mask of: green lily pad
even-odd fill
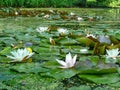
[[[76,63],[75,68],[78,72],[79,70],[79,74],[80,73],[84,74],[82,73],[87,74],[102,74],[113,73],[117,72],[117,67],[118,69],[117,65],[113,64],[106,64],[103,62],[98,62],[95,64],[91,62],[93,61],[89,60],[84,60],[86,61],[78,62]]]
[[[10,54],[10,52],[12,48],[10,47],[5,47],[0,53],[2,55],[7,55],[9,52]]]
[[[69,88],[67,89],[69,90],[92,90],[90,86],[81,85],[78,87],[74,87],[76,86]]]
[[[114,73],[112,74],[107,74],[99,75],[95,75],[81,74],[79,76],[80,78],[88,80],[98,84],[109,84],[118,82],[120,80],[119,75],[120,74]]]
[[[21,73],[36,73],[47,72],[49,70],[45,68],[42,68],[40,64],[38,63],[21,63],[23,64],[17,64],[16,66],[12,66],[10,69],[13,71],[15,71]]]
[[[50,69],[49,72],[42,74],[43,76],[47,76],[52,77],[58,80],[63,80],[67,78],[70,78],[74,76],[78,73],[76,70],[72,69],[61,69],[55,68],[57,69]]]
[[[86,37],[80,37],[82,38],[77,38],[77,41],[81,44],[88,46],[94,46],[95,42],[92,40]]]

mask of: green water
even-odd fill
[[[101,9],[95,8],[97,9],[91,8],[93,9],[85,8],[76,8],[64,9],[60,8],[62,9],[56,9],[55,10],[66,11],[70,13],[71,12],[72,12],[81,17],[97,17],[100,19],[96,21],[81,21],[79,25],[85,28],[82,29],[86,29],[93,30],[91,29],[99,30],[103,29],[114,30],[112,29],[117,30],[119,30],[120,28],[120,9],[104,9],[106,8]],[[77,21],[73,21],[71,20],[72,21],[60,20],[46,20],[40,17],[8,17],[6,18],[0,18],[0,30],[10,29],[11,31],[12,29],[19,30],[23,30],[31,28],[35,28],[41,26],[57,25],[62,27],[66,27],[69,26],[69,28],[73,28],[75,26],[79,26],[78,25]],[[37,9],[40,10],[51,10],[49,9]],[[31,10],[33,9],[28,9]],[[53,9],[51,9],[53,10],[55,9]],[[76,24],[77,22],[77,25]]]

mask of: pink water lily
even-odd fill
[[[70,53],[66,55],[66,57],[65,61],[60,60],[56,59],[58,63],[62,65],[62,66],[59,67],[62,68],[71,68],[75,65],[77,56],[76,54],[72,59],[71,53]]]

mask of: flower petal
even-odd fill
[[[72,60],[72,61],[73,67],[76,62],[77,55],[75,55]]]
[[[56,59],[58,63],[65,67],[68,65],[64,62],[64,61]]]
[[[70,51],[69,54],[66,55],[66,59],[65,62],[70,65],[72,65],[72,57]]]

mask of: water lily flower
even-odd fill
[[[15,15],[17,16],[19,14],[16,10]]]
[[[54,11],[53,10],[49,10],[49,12],[54,13]]]
[[[48,15],[46,15],[43,17],[47,19],[51,16],[47,14]]]
[[[96,39],[97,37],[95,35],[91,34],[87,34],[86,38],[87,37],[91,37]]]
[[[76,14],[72,12],[71,11],[70,15],[73,16]]]
[[[33,51],[29,48],[25,48],[23,49],[19,49],[16,51],[11,51],[12,56],[7,55],[7,57],[14,60],[14,62],[21,62],[26,60],[30,58],[34,53],[31,52]]]
[[[115,59],[120,56],[119,55],[120,52],[118,48],[110,50],[106,50],[107,53],[106,58],[110,58]]]
[[[44,32],[48,30],[48,27],[40,27],[36,29],[36,30],[40,33]]]
[[[82,21],[84,19],[80,17],[77,17],[78,22],[79,21]]]
[[[62,65],[62,66],[59,67],[62,68],[71,68],[75,65],[77,56],[76,54],[72,59],[71,53],[70,53],[66,55],[66,57],[65,61],[60,60],[56,59],[58,63]]]
[[[55,43],[54,38],[53,40],[50,36],[49,40],[51,44],[51,45],[55,45]]]
[[[60,34],[64,34],[68,33],[67,29],[61,28],[59,28],[57,29]]]

